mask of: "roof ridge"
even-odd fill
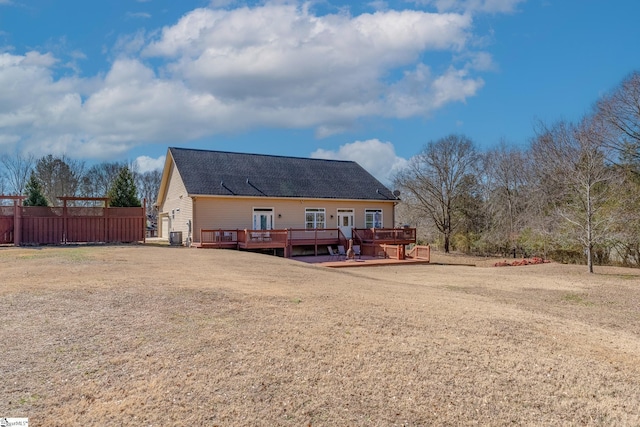
[[[327,159],[319,158],[315,158],[295,156],[291,156],[271,154],[249,153],[228,151],[222,150],[213,150],[192,148],[178,147],[169,147],[169,150],[176,150],[193,151],[213,153],[230,154],[235,155],[248,156],[269,157],[282,158],[303,160],[316,161],[342,162],[359,164],[352,160]]]

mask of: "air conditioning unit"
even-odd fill
[[[181,230],[176,232],[170,232],[169,235],[169,244],[172,246],[182,246],[182,234]]]

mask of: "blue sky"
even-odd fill
[[[587,113],[598,97],[612,89],[630,72],[640,68],[639,27],[640,2],[592,0],[419,0],[377,1],[356,3],[335,0],[246,2],[227,0],[0,0],[0,153],[64,154],[91,163],[106,160],[137,160],[142,170],[161,166],[168,146],[356,160],[384,182],[427,142],[452,133],[462,133],[473,139],[482,150],[493,147],[501,140],[524,147],[533,135],[535,121],[575,120]]]

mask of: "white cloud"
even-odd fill
[[[475,12],[496,13],[511,13],[516,11],[518,5],[527,0],[415,0],[415,4],[432,5],[440,12],[455,11],[471,13]]]
[[[162,170],[164,166],[166,157],[164,155],[154,159],[147,156],[140,156],[135,159],[135,163],[137,167],[138,172],[144,173],[156,170]]]
[[[129,12],[126,14],[127,18],[139,18],[148,19],[152,17],[151,14],[144,12]]]
[[[383,0],[376,0],[369,2],[367,5],[375,10],[387,10],[389,6],[387,2]]]
[[[32,66],[41,67],[45,68],[53,66],[57,61],[51,53],[42,54],[35,51],[31,51],[26,53],[24,57],[20,60],[20,64],[27,67]]]
[[[322,137],[349,129],[359,118],[373,116],[406,117],[412,115],[426,115],[446,102],[446,97],[439,93],[438,104],[429,102],[438,75],[411,87],[419,92],[407,92],[405,85],[389,84],[384,81],[397,69],[415,64],[422,66],[417,60],[424,51],[433,50],[462,51],[470,36],[471,16],[456,14],[433,14],[412,10],[379,12],[352,17],[346,14],[315,16],[308,9],[289,4],[268,4],[262,7],[227,10],[198,9],[184,16],[176,25],[164,28],[161,36],[144,50],[145,56],[166,58],[171,61],[165,68],[173,78],[185,81],[188,86],[215,97],[228,107],[239,107],[245,112],[240,118],[245,126],[316,127],[316,135]],[[460,80],[469,80],[468,88],[481,86],[478,80],[459,74]],[[460,91],[456,90],[451,99],[459,100]],[[410,102],[410,107],[399,104],[399,100]],[[473,96],[475,92],[467,91],[467,96]]]
[[[382,142],[377,139],[372,139],[364,141],[357,141],[343,145],[336,151],[330,150],[319,149],[310,154],[312,158],[318,158],[336,160],[350,160],[356,162],[385,185],[390,186],[394,175],[407,165],[407,160],[396,155],[395,148],[391,142]]]
[[[31,51],[23,54],[0,53],[0,129],[5,135],[22,135],[18,142],[25,151],[63,153],[106,160],[124,154],[135,145],[153,143],[178,143],[220,133],[236,132],[263,127],[288,128],[314,128],[319,138],[352,129],[362,118],[426,116],[450,102],[462,102],[478,93],[484,82],[476,73],[491,66],[491,56],[470,50],[473,22],[470,14],[388,10],[354,16],[344,12],[323,16],[312,13],[309,4],[300,5],[282,2],[226,10],[203,8],[189,12],[173,25],[151,33],[140,32],[118,38],[115,48],[118,55],[107,72],[93,77],[58,77],[57,68],[63,66],[52,53]],[[431,50],[452,52],[450,67],[435,68],[421,62],[422,55]]]
[[[215,8],[224,8],[232,5],[236,3],[238,1],[234,0],[211,0],[210,3],[210,7]]]

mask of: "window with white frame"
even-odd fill
[[[324,208],[305,208],[305,229],[324,229],[326,224],[325,217],[326,217]]]
[[[365,209],[365,228],[383,228],[383,214],[382,209]]]

